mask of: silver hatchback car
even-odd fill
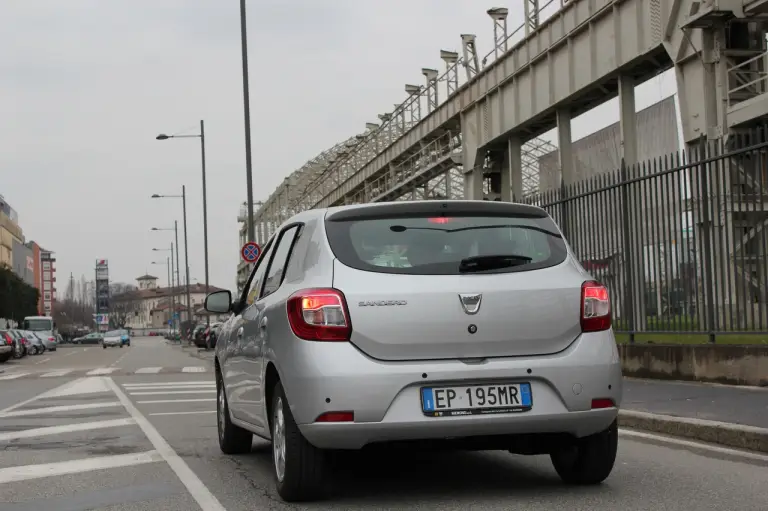
[[[215,353],[220,448],[228,455],[250,451],[253,434],[272,441],[275,477],[279,495],[288,502],[321,497],[332,451],[393,443],[479,449],[501,449],[517,454],[549,454],[556,471],[566,483],[597,484],[611,474],[617,450],[617,414],[622,395],[622,372],[613,332],[608,291],[578,263],[553,220],[540,207],[485,201],[422,201],[359,205],[302,212],[284,223],[265,245],[241,296],[233,300],[229,290],[208,294],[205,308],[214,313],[233,313],[221,329]]]

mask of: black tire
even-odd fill
[[[229,412],[227,399],[222,377],[217,370],[217,424],[219,444],[222,452],[232,455],[249,453],[251,450],[253,439],[252,433],[232,423]]]
[[[8,354],[0,355],[0,363],[4,363],[11,359],[13,352],[9,352]]]
[[[106,345],[102,345],[103,349],[106,349],[108,347]]]
[[[297,502],[315,500],[325,496],[328,468],[328,453],[312,445],[304,438],[295,422],[286,398],[282,385],[278,382],[273,392],[270,422],[270,430],[272,438],[273,464],[275,479],[278,493],[285,502]],[[278,473],[278,448],[275,443],[277,441],[275,433],[279,410],[282,411],[284,433],[282,437],[284,442],[284,468],[282,481]]]
[[[565,483],[581,485],[594,485],[603,482],[610,474],[614,466],[618,447],[618,433],[617,422],[615,421],[605,431],[577,440],[573,447],[555,452],[550,455],[555,470]]]

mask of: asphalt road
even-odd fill
[[[574,488],[562,485],[546,457],[522,457],[497,452],[428,454],[395,452],[344,457],[338,467],[332,500],[305,506],[283,504],[276,495],[271,474],[271,453],[266,443],[255,440],[252,454],[231,457],[221,454],[216,441],[215,392],[210,363],[157,338],[134,339],[134,347],[121,349],[70,348],[13,363],[0,378],[0,507],[1,511],[158,510],[366,509],[517,510],[585,509],[592,510],[767,510],[768,457],[713,447],[695,447],[683,442],[623,431],[616,468],[608,480],[600,487]]]

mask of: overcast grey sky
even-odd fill
[[[1,0],[0,15],[0,193],[17,210],[25,236],[56,252],[59,294],[63,293],[70,272],[92,278],[95,258],[109,259],[111,279],[128,283],[148,271],[166,281],[166,268],[150,264],[166,257],[150,249],[169,246],[171,233],[150,232],[151,226],[168,227],[181,218],[181,201],[149,199],[151,193],[178,194],[183,183],[187,188],[190,276],[203,281],[202,195],[199,146],[197,139],[155,141],[156,133],[196,133],[199,119],[206,119],[210,281],[219,287],[234,288],[238,249],[237,212],[246,195],[238,0]],[[475,33],[481,56],[492,49],[492,24],[485,11],[492,6],[510,7],[510,29],[521,21],[522,7],[518,1],[482,2],[463,0],[249,0],[248,11],[255,200],[265,199],[288,174],[330,145],[362,131],[365,123],[404,99],[404,83],[422,83],[421,67],[443,68],[439,49],[460,50],[460,33]],[[638,109],[674,92],[674,81],[667,75],[638,89]],[[613,102],[574,126],[574,136],[581,136],[618,120]]]

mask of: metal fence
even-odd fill
[[[757,339],[749,335],[768,333],[768,277],[766,259],[768,252],[768,195],[767,191],[768,139],[762,127],[748,134],[730,137],[728,143],[703,141],[692,149],[599,175],[583,181],[529,197],[526,202],[544,207],[561,226],[569,243],[586,268],[610,289],[616,331],[626,334],[632,343],[636,334],[652,333],[663,343],[666,335],[693,335],[713,343],[719,335],[729,335],[731,342],[748,342]]]

